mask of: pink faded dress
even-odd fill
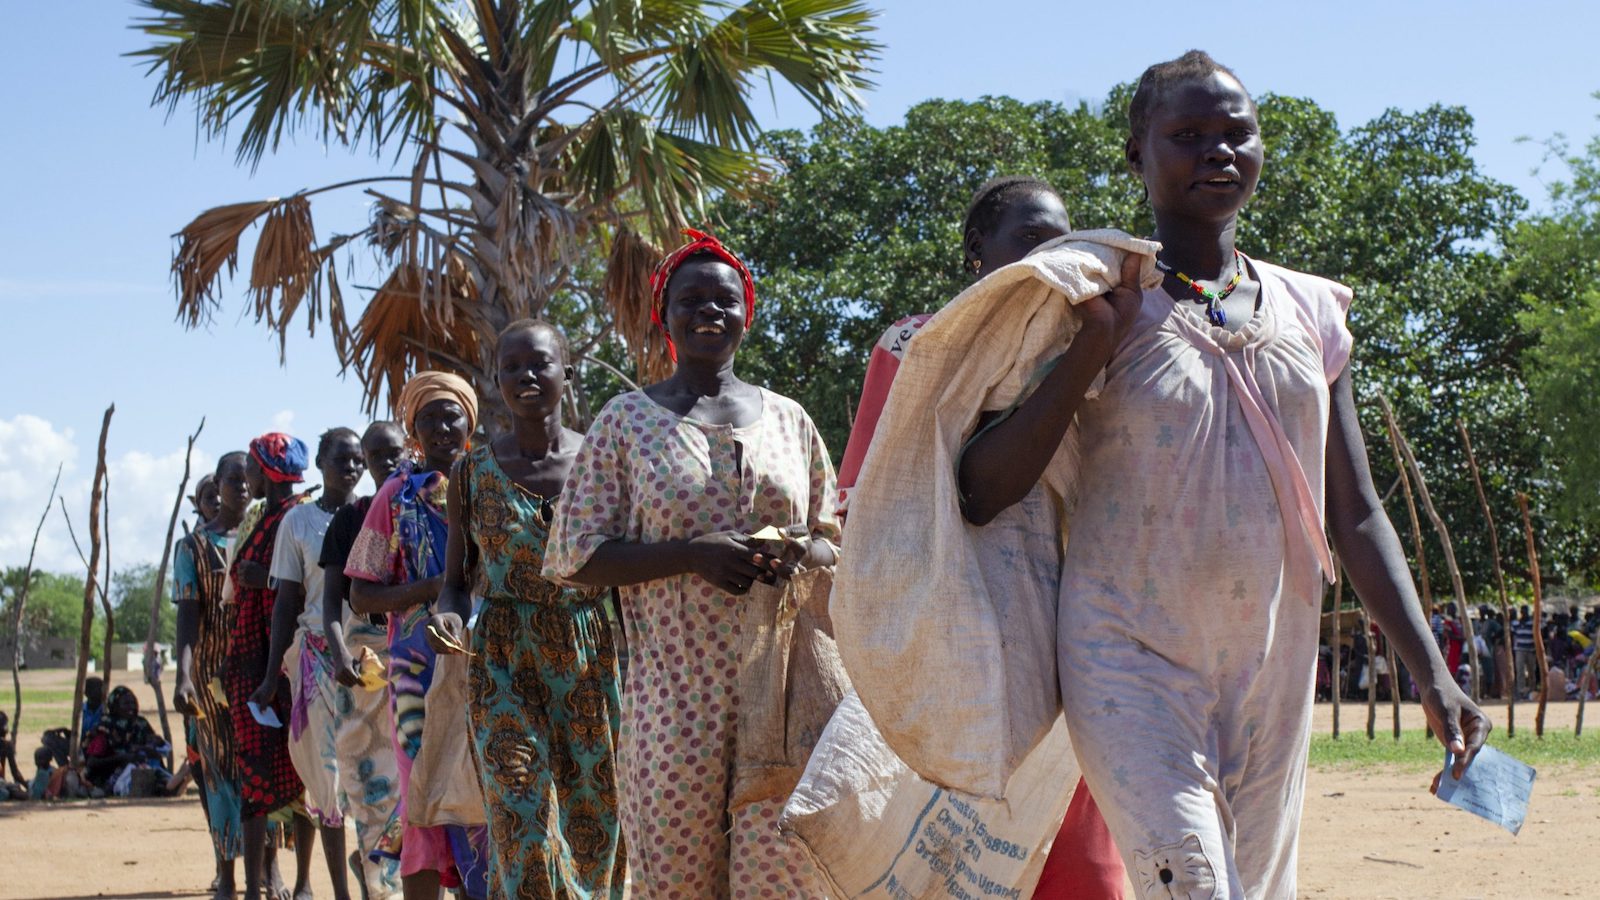
[[[1175,301],[1161,289],[1145,291],[1140,317],[1107,368],[1104,387],[1080,409],[1081,465],[1079,496],[1071,513],[1058,625],[1063,705],[1076,753],[1140,897],[1279,898],[1295,895],[1295,862],[1313,694],[1322,585],[1329,557],[1323,526],[1324,467],[1331,385],[1348,361],[1352,339],[1345,325],[1350,289],[1323,279],[1252,261],[1262,286],[1259,310],[1238,333],[1209,325],[1197,303]]]
[[[825,897],[824,883],[809,861],[782,840],[776,827],[783,799],[751,804],[729,815],[728,800],[735,755],[738,597],[722,591],[697,575],[688,573],[620,588],[630,659],[623,697],[618,767],[621,817],[634,893],[649,898]],[[834,472],[820,435],[805,410],[792,400],[763,389],[760,419],[745,428],[709,425],[672,413],[638,390],[610,400],[589,430],[561,496],[549,538],[544,575],[565,580],[584,567],[598,547],[610,541],[653,543],[691,538],[725,530],[752,533],[764,527],[805,523],[813,536],[838,543]]]

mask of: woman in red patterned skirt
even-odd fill
[[[222,675],[234,736],[234,751],[239,780],[247,900],[261,897],[268,816],[294,804],[304,792],[288,751],[287,729],[258,723],[251,709],[252,695],[261,684],[267,663],[275,592],[269,588],[267,575],[279,525],[286,513],[307,497],[294,491],[308,462],[305,445],[296,438],[274,431],[251,441],[246,476],[254,483],[264,482],[264,498],[260,518],[237,538],[228,575],[233,590],[234,626]],[[315,830],[303,815],[294,817],[298,875],[294,893],[299,896],[305,888]],[[287,724],[290,713],[287,692],[282,692],[264,712]]]

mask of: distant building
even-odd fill
[[[23,654],[21,668],[28,669],[58,669],[75,668],[77,661],[77,639],[71,638],[28,636]],[[0,668],[11,669],[16,649],[12,640],[8,639],[0,647]]]

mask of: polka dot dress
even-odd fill
[[[783,800],[752,804],[729,815],[728,799],[735,756],[738,597],[720,591],[696,575],[685,574],[621,588],[631,662],[624,695],[618,766],[622,824],[635,893],[649,898],[824,897],[823,880],[801,854],[782,841],[776,827]],[[768,525],[808,524],[813,535],[837,542],[834,474],[821,438],[806,412],[794,401],[763,390],[760,420],[743,428],[709,425],[678,416],[637,391],[612,399],[588,433],[558,507],[547,551],[545,575],[563,579],[581,569],[600,545],[613,540],[652,543],[690,538],[724,530],[750,533]]]

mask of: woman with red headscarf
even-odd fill
[[[274,715],[280,723],[288,722],[289,704],[286,692],[264,709],[251,702],[268,668],[271,622],[276,593],[269,586],[268,575],[279,526],[290,510],[307,498],[295,490],[307,465],[307,449],[299,439],[274,431],[251,440],[246,465],[246,479],[263,489],[260,516],[247,531],[241,527],[228,571],[235,616],[221,678],[228,702],[239,781],[247,898],[261,896],[267,837],[267,817],[298,801],[304,789],[290,757],[286,729],[262,724]],[[314,829],[304,815],[296,815],[297,895],[306,886]]]
[[[653,898],[825,896],[826,890],[814,867],[780,839],[776,826],[783,798],[729,808],[737,713],[737,608],[754,581],[835,562],[834,472],[811,418],[794,401],[741,381],[734,373],[735,354],[753,318],[755,293],[749,270],[713,237],[690,230],[691,241],[668,257],[653,276],[654,318],[666,333],[676,369],[669,379],[610,400],[587,434],[555,514],[545,560],[545,575],[581,585],[619,587],[631,656],[618,745],[622,825],[635,892]],[[769,525],[805,534],[782,558],[770,558],[747,536]]]

